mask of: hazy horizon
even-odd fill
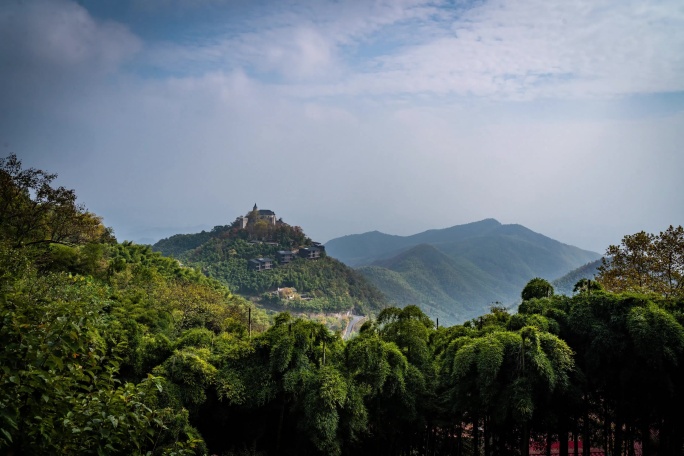
[[[403,236],[493,218],[504,224],[516,223],[567,244],[600,253],[626,235],[643,230],[656,233],[684,221],[684,9],[679,1],[463,1],[276,1],[8,0],[0,8],[0,157],[16,153],[25,165],[60,174],[57,184],[75,189],[80,201],[114,228],[117,239],[148,243],[176,233],[195,232],[230,223],[257,203],[322,242],[345,235],[376,231]]]

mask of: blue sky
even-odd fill
[[[322,242],[346,234],[377,230],[395,234],[409,234],[493,217],[504,223],[519,223],[560,241],[598,251],[639,230],[655,232],[684,223],[684,9],[682,1],[420,1],[352,1],[130,0],[126,1],[6,0],[0,7],[0,143],[5,155],[14,152],[28,165],[59,173],[59,184],[76,189],[81,201],[114,228],[118,238],[148,243],[164,236],[230,223],[257,202]]]

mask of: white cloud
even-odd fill
[[[29,2],[8,2],[0,11],[0,56],[5,62],[14,64],[4,67],[4,71],[21,70],[48,71],[62,70],[73,72],[77,69],[86,67],[90,71],[113,71],[125,59],[140,49],[140,41],[123,25],[111,22],[96,22],[84,8],[72,2],[60,0],[44,1],[36,0]]]
[[[35,120],[49,111],[60,113],[64,111],[64,103],[77,97],[86,98],[92,95],[92,90],[100,90],[102,80],[109,77],[117,77],[121,66],[141,48],[142,42],[122,24],[106,21],[97,21],[82,7],[73,2],[62,0],[35,0],[24,2],[5,1],[0,9],[0,102],[5,108],[0,113],[0,136],[7,130],[22,128],[15,124],[21,117]]]
[[[493,0],[459,8],[417,1],[400,4],[396,2],[289,3],[263,12],[263,16],[247,21],[248,32],[233,32],[185,48],[174,45],[166,51],[169,68],[173,67],[171,55],[201,63],[202,59],[223,69],[244,68],[259,75],[270,74],[277,76],[271,83],[285,83],[291,92],[302,96],[341,95],[451,94],[459,96],[483,96],[496,99],[587,98],[684,90],[684,10],[677,1],[646,3],[638,1],[593,1],[555,2],[536,0],[521,2]],[[363,49],[374,48],[374,55],[365,55]]]
[[[415,0],[393,1],[385,0],[374,2],[361,1],[341,2],[277,2],[250,14],[242,12],[243,16],[237,18],[233,17],[223,33],[208,32],[207,36],[186,43],[166,42],[151,46],[141,60],[171,73],[196,74],[198,69],[231,71],[236,68],[244,68],[261,75],[272,74],[286,83],[310,83],[314,81],[338,81],[346,75],[350,74],[354,65],[348,58],[348,49],[365,44],[373,34],[386,31],[386,27],[406,21],[423,20],[436,12],[427,0]]]
[[[656,4],[637,2],[554,2],[542,1],[508,2],[493,0],[464,11],[459,10],[451,16],[451,33],[435,33],[431,40],[406,47],[367,62],[365,71],[352,75],[343,83],[328,85],[322,84],[315,89],[307,89],[307,94],[416,94],[423,93],[485,96],[501,99],[564,98],[586,98],[684,90],[684,10],[676,1]]]

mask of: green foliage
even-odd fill
[[[357,312],[364,313],[381,309],[388,305],[385,297],[374,287],[367,282],[362,275],[334,259],[326,257],[313,261],[298,259],[286,265],[281,265],[269,271],[253,271],[248,268],[248,259],[258,257],[276,258],[278,250],[285,248],[281,245],[257,244],[238,239],[220,239],[216,238],[209,241],[183,257],[183,261],[199,268],[209,276],[220,281],[236,292],[252,296],[256,296],[284,287],[294,287],[300,293],[307,294],[309,298],[283,301],[274,299],[285,310],[324,312],[346,311],[355,308]],[[267,298],[268,303],[272,304],[271,299]]]
[[[589,279],[584,278],[575,283],[573,289],[573,293],[590,293],[604,290],[604,288],[599,282]]]
[[[581,280],[589,280],[594,281],[596,276],[598,273],[598,268],[602,265],[602,260],[598,259],[571,271],[561,277],[554,280],[551,283],[554,288],[555,293],[564,295],[571,296],[575,293],[574,286]]]
[[[44,246],[52,243],[83,244],[90,242],[111,242],[113,238],[111,231],[103,226],[100,218],[89,212],[81,205],[77,205],[75,192],[62,187],[55,188],[51,185],[57,175],[33,168],[23,169],[21,161],[13,154],[8,157],[0,159],[0,239],[5,239],[16,246]]]
[[[264,455],[269,454],[527,454],[530,443],[558,440],[562,448],[569,432],[579,433],[584,444],[611,454],[632,454],[637,443],[644,454],[682,454],[684,425],[680,404],[684,403],[684,302],[677,294],[672,274],[663,288],[637,286],[649,294],[607,292],[589,280],[579,281],[573,297],[552,295],[546,282],[536,278],[515,315],[499,305],[460,326],[434,328],[433,322],[418,306],[386,307],[347,343],[320,322],[279,314],[270,322],[265,313],[252,309],[251,332],[246,319],[250,303],[229,291],[222,283],[144,246],[93,239],[31,244],[6,217],[26,211],[27,220],[52,204],[48,198],[36,206],[37,196],[4,188],[0,256],[0,454]],[[362,283],[336,262],[326,258],[317,262],[295,262],[281,272],[313,297],[305,305],[343,307],[373,301]],[[36,190],[34,182],[50,183],[50,176],[37,169],[22,175],[15,160],[3,161],[4,173]],[[630,241],[664,242],[675,259],[678,228],[659,236],[638,236]],[[40,240],[54,221],[53,207],[38,217],[44,229],[25,231]],[[222,246],[218,239],[234,227],[203,243],[199,249]],[[236,251],[256,248],[228,235]],[[651,266],[657,254],[636,257]],[[619,280],[635,280],[639,278],[625,273]]]
[[[684,296],[684,228],[680,226],[676,227],[670,226],[667,230],[656,235],[642,232],[623,237],[621,244],[609,246],[599,272],[597,279],[608,290],[616,292],[628,291],[645,292],[653,292],[668,297],[679,297]]]
[[[180,257],[186,252],[193,250],[212,239],[220,236],[229,230],[230,226],[215,226],[210,232],[204,231],[193,234],[177,234],[159,241],[153,246],[153,250],[161,252],[164,256]]]
[[[590,261],[596,260],[600,255],[563,244],[531,231],[519,225],[503,225],[495,220],[490,219],[470,224],[429,231],[405,237],[374,232],[334,239],[325,244],[328,254],[354,267],[363,266],[359,270],[390,299],[393,305],[403,306],[410,304],[417,304],[432,317],[439,317],[441,324],[451,325],[479,316],[494,302],[515,302],[520,295],[521,288],[533,277],[553,278]],[[579,277],[569,284],[570,290]]]
[[[4,287],[0,303],[0,343],[4,349],[0,355],[1,376],[0,401],[3,412],[0,416],[0,447],[33,454],[79,454],[85,452],[103,454],[141,454],[147,451],[161,452],[175,448],[182,454],[195,454],[191,447],[202,448],[202,442],[193,433],[186,420],[176,417],[177,411],[156,407],[159,379],[150,376],[136,384],[119,380],[117,374],[126,352],[127,342],[105,310],[111,303],[107,301],[107,289],[88,278],[63,274],[40,276],[30,269]],[[171,426],[184,423],[183,432]]]
[[[552,285],[544,279],[538,278],[534,278],[527,283],[523,289],[521,293],[522,300],[525,301],[535,298],[539,299],[540,298],[550,297],[554,294],[554,290]]]

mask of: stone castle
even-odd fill
[[[244,216],[238,218],[240,228],[245,229],[250,223],[254,223],[259,220],[265,220],[269,225],[274,226],[276,225],[276,216],[274,212],[270,210],[264,209],[258,209],[256,202],[251,212]]]

